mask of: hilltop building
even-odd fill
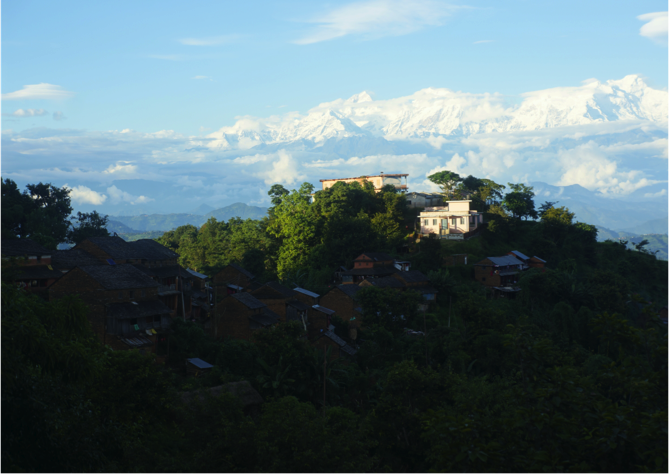
[[[441,239],[463,240],[471,235],[475,232],[479,231],[483,223],[483,214],[475,210],[470,209],[471,200],[462,200],[460,201],[448,201],[443,206],[433,207],[428,207],[420,213],[420,234],[425,236],[432,234]]]
[[[398,190],[405,193],[408,189],[407,180],[408,174],[384,174],[383,172],[379,175],[369,175],[357,177],[347,178],[324,179],[320,180],[323,190],[328,189],[338,182],[346,182],[344,183],[358,182],[362,184],[364,181],[368,181],[372,183],[376,191],[379,192],[385,185],[393,185]],[[402,184],[402,178],[404,178],[404,184]]]

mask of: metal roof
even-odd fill
[[[198,278],[203,279],[207,279],[210,278],[206,275],[202,274],[190,269],[191,268],[187,268],[186,271],[190,273],[192,275]]]
[[[237,293],[230,296],[234,298],[246,306],[250,309],[255,309],[262,308],[266,307],[266,305],[249,293]]]
[[[493,264],[499,266],[522,265],[522,262],[513,256],[506,255],[501,257],[487,257]]]
[[[213,368],[213,365],[212,365],[201,359],[197,358],[191,358],[186,360],[191,364],[198,368],[203,369]]]
[[[316,310],[324,313],[328,315],[331,315],[335,313],[335,311],[325,307],[318,305],[313,305],[312,308]]]
[[[520,258],[522,260],[529,260],[529,257],[528,257],[522,253],[516,250],[514,250],[509,253],[513,253],[516,256]]]
[[[544,263],[546,263],[546,261],[536,256],[531,257],[535,259],[536,259]]]
[[[317,294],[308,290],[298,287],[297,287],[293,290],[306,295],[307,295],[314,298],[318,298],[321,296]]]

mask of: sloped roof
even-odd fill
[[[388,266],[383,266],[368,268],[355,268],[351,270],[342,273],[342,275],[356,275],[360,276],[387,275],[400,272],[400,270],[393,265],[386,265]]]
[[[544,263],[546,263],[546,261],[536,256],[533,256],[532,258]]]
[[[297,287],[293,289],[295,290],[294,291],[307,295],[314,298],[318,298],[321,296],[317,294],[308,290],[298,287]]]
[[[229,265],[243,274],[248,278],[250,279],[254,279],[255,277],[254,275],[242,267],[236,264],[232,263],[229,264]]]
[[[374,261],[394,261],[393,257],[385,253],[379,252],[363,252],[362,254],[355,259],[355,261],[360,260],[363,255],[368,257],[372,259]]]
[[[262,299],[269,299],[277,294],[281,297],[286,298],[291,298],[295,297],[297,293],[289,288],[282,285],[275,281],[271,281],[257,289],[252,292],[257,298]]]
[[[406,282],[416,283],[421,282],[428,282],[429,278],[419,270],[409,270],[411,271],[398,272],[396,275]]]
[[[354,298],[358,291],[362,290],[361,289],[358,285],[352,284],[348,284],[344,285],[338,285],[337,288],[339,289],[347,295],[352,298]]]
[[[33,256],[52,255],[54,251],[47,249],[39,244],[28,238],[24,238],[22,239],[2,239],[0,243],[1,247],[0,251],[3,257],[14,257]]]
[[[155,267],[151,268],[152,273],[159,278],[175,277],[177,276],[183,279],[188,279],[192,281],[193,277],[190,272],[186,271],[184,268],[179,265],[169,265],[171,266]]]
[[[288,305],[293,307],[300,311],[307,311],[310,307],[311,306],[305,304],[298,300],[292,300],[287,303]]]
[[[249,320],[250,319],[264,327],[267,327],[277,323],[281,317],[272,311],[268,308],[264,308],[260,314],[256,314],[249,316]]]
[[[118,236],[100,236],[96,237],[90,237],[86,239],[108,254],[114,259],[137,259],[141,258],[138,247],[134,247]]]
[[[89,275],[106,289],[111,290],[157,287],[160,285],[152,279],[152,278],[139,270],[132,265],[126,264],[119,265],[90,265],[77,267]]]
[[[249,293],[245,292],[240,293],[236,293],[231,295],[232,298],[234,298],[246,306],[250,309],[255,309],[262,308],[266,307],[266,305]]]
[[[193,276],[200,279],[206,279],[210,278],[208,276],[201,273],[199,273],[189,268],[185,270],[188,272]]]
[[[70,249],[68,250],[56,250],[51,255],[51,263],[52,267],[60,269],[71,269],[78,266],[93,265],[103,265],[98,259],[81,249]]]
[[[129,319],[146,317],[159,315],[170,314],[172,310],[159,300],[151,300],[149,301],[142,301],[134,303],[129,302],[117,303],[112,303],[107,306],[107,316],[117,319]]]
[[[392,276],[387,276],[387,277],[365,280],[374,286],[380,288],[402,288],[406,286],[396,278]]]
[[[188,363],[189,363],[200,369],[207,369],[215,367],[211,364],[201,359],[197,358],[189,358],[191,359],[186,359]]]
[[[322,312],[328,315],[331,315],[335,313],[335,311],[331,309],[318,305],[313,305],[312,308],[320,312]]]
[[[487,260],[491,261],[493,265],[496,265],[501,267],[505,267],[509,265],[522,265],[523,263],[515,257],[513,257],[510,255],[505,255],[502,257],[487,257]],[[473,265],[488,265],[480,262]]]
[[[143,259],[152,260],[157,260],[176,259],[180,255],[152,239],[140,239],[132,242],[127,242]]]
[[[513,253],[515,256],[524,261],[528,260],[531,258],[516,250],[514,250],[509,253]]]

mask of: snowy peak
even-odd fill
[[[209,136],[208,148],[247,149],[262,143],[282,143],[305,140],[318,144],[331,139],[342,139],[359,136],[375,136],[389,140],[406,139],[432,139],[437,136],[466,136],[483,133],[525,131],[619,121],[645,121],[666,125],[668,104],[667,91],[652,89],[639,75],[629,75],[621,79],[603,82],[593,79],[585,81],[579,86],[554,88],[524,93],[520,104],[511,104],[501,94],[473,94],[453,91],[445,88],[427,88],[405,97],[374,101],[368,92],[364,91],[349,98],[320,104],[305,115],[294,113],[263,119],[244,117],[231,127],[224,127]]]

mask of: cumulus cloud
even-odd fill
[[[102,172],[105,174],[113,174],[115,179],[124,177],[126,178],[135,175],[138,166],[126,163],[118,162],[115,164],[111,165]]]
[[[226,35],[209,37],[199,38],[184,38],[179,40],[180,43],[184,45],[195,46],[212,46],[232,43],[240,38],[240,35]]]
[[[36,99],[45,99],[49,100],[66,99],[73,97],[74,93],[66,90],[61,86],[45,83],[39,83],[41,84],[28,85],[24,85],[22,89],[13,92],[2,94],[2,100]]]
[[[76,186],[70,189],[70,197],[72,201],[78,204],[87,204],[100,205],[104,203],[107,199],[106,195],[92,190],[86,186],[80,185],[81,186]],[[63,187],[69,188],[69,187],[66,183]]]
[[[271,161],[271,168],[254,174],[256,176],[264,180],[265,184],[269,185],[275,183],[280,183],[288,185],[292,185],[306,179],[306,176],[300,172],[298,163],[291,154],[281,149],[275,156],[276,159]]]
[[[53,114],[53,119],[57,121],[61,121],[66,119],[65,115],[60,111],[55,111]]]
[[[23,118],[43,116],[48,114],[47,110],[41,109],[17,109],[14,113],[1,114],[4,116],[10,116],[19,118]]]
[[[109,196],[112,203],[128,202],[133,205],[145,203],[150,202],[155,200],[143,195],[138,196],[134,196],[127,192],[123,191],[119,189],[114,185],[107,188],[107,192]]]
[[[668,28],[668,12],[657,12],[644,14],[637,17],[637,19],[646,22],[640,29],[640,35],[648,38],[661,45],[667,46]]]
[[[317,25],[315,29],[305,36],[294,42],[303,45],[326,41],[350,35],[360,35],[367,39],[374,39],[386,36],[396,36],[408,34],[428,26],[437,26],[442,24],[443,19],[459,8],[445,3],[427,0],[373,0],[353,3],[335,8],[324,14],[313,18],[308,22]]]

